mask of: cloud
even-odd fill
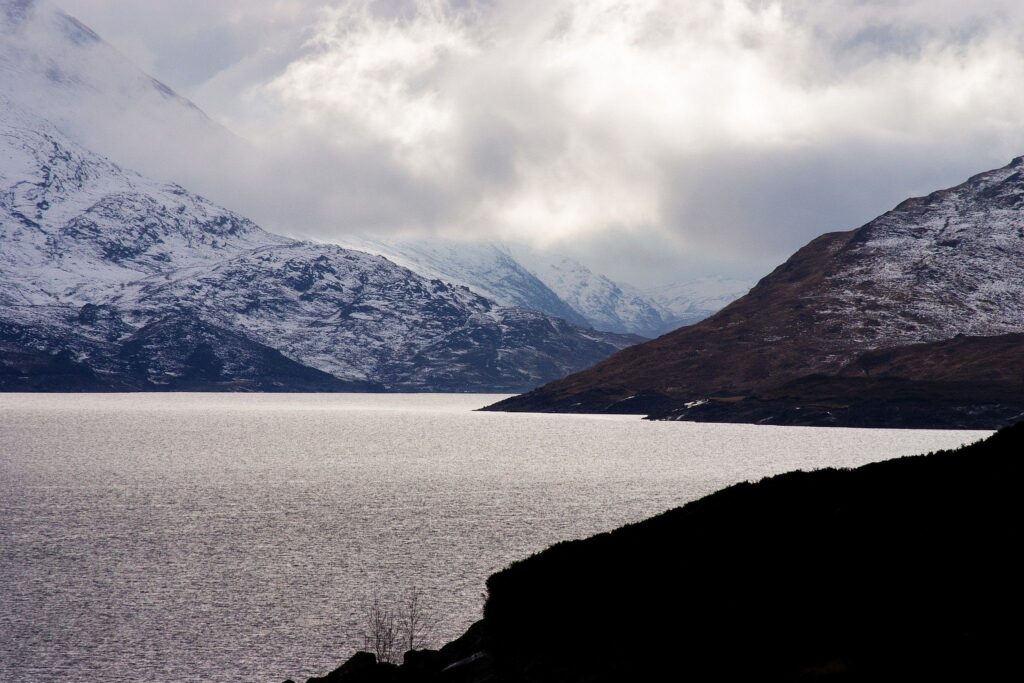
[[[325,239],[349,230],[440,231],[527,241],[588,254],[626,279],[668,279],[681,263],[763,271],[819,232],[856,227],[906,196],[948,185],[1024,152],[1024,8],[1016,1],[874,0],[500,0],[458,3],[435,0],[326,2],[155,0],[128,22],[163,24],[150,64],[167,64],[205,39],[211,58],[185,60],[200,104],[266,151],[267,168],[255,185],[281,178],[273,208],[258,198],[266,192],[236,193],[254,214]],[[99,0],[75,0],[80,14],[114,6]],[[629,244],[636,266],[619,258]]]

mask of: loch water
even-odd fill
[[[474,410],[503,397],[480,395],[302,395],[182,394],[84,395],[0,394],[0,681],[246,681],[272,683],[327,673],[361,645],[360,607],[375,591],[386,597],[416,585],[438,621],[437,643],[453,638],[480,616],[487,575],[559,540],[585,537],[674,507],[733,483],[795,469],[847,466],[965,444],[987,436],[982,432],[831,429],[645,422],[636,417],[481,413]]]

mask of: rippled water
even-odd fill
[[[439,640],[453,638],[480,615],[484,580],[492,571],[559,540],[584,536],[665,510],[739,480],[795,469],[860,463],[965,443],[985,436],[977,432],[854,430],[650,423],[631,417],[516,415],[471,412],[500,397],[472,395],[0,395],[0,681],[250,681],[270,683],[328,672],[359,645],[358,606],[376,586],[384,590],[420,585],[441,622]]]

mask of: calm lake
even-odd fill
[[[418,585],[439,621],[438,643],[456,636],[480,615],[486,576],[559,540],[583,537],[675,507],[734,482],[795,469],[846,466],[955,446],[985,437],[983,432],[820,429],[646,422],[634,417],[498,414],[472,412],[502,397],[475,395],[33,395],[0,395],[0,681],[248,681],[270,683],[327,673],[360,646],[359,607],[375,589],[385,594]]]

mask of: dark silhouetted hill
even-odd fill
[[[1024,467],[1024,424],[962,449],[877,463],[856,469],[797,472],[731,487],[651,519],[584,540],[559,544],[490,577],[484,619],[443,651],[412,653],[401,668],[375,666],[365,655],[322,680],[333,681],[431,681],[553,683],[607,683],[627,681],[992,681],[1014,679],[1018,675],[1024,599],[1018,554],[1024,508],[1020,488]]]

